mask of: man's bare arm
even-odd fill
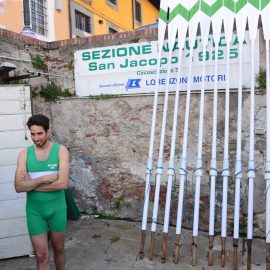
[[[44,176],[37,178],[33,181],[27,172],[26,165],[26,159],[27,155],[26,153],[26,149],[25,149],[20,152],[17,162],[17,167],[15,177],[15,181],[14,186],[15,184],[15,190],[18,192],[27,192],[33,190],[39,186],[40,186],[47,182],[55,181],[57,177],[57,175]]]
[[[56,181],[51,182],[45,185],[42,185],[35,188],[35,190],[42,191],[53,191],[66,189],[68,188],[69,176],[70,167],[69,160],[69,153],[65,146],[60,145],[59,156],[59,172],[58,172]]]

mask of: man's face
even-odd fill
[[[31,138],[33,142],[37,147],[41,147],[45,145],[48,139],[48,136],[49,130],[46,132],[42,126],[32,125],[30,128]]]

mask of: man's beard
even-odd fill
[[[48,139],[47,138],[42,142],[40,143],[42,144],[36,143],[35,142],[35,146],[41,148],[47,143]]]

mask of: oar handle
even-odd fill
[[[155,232],[151,232],[150,248],[149,253],[149,259],[150,261],[153,260],[153,252],[154,248],[155,236]]]
[[[211,266],[213,265],[213,250],[214,236],[209,236],[209,252],[208,261],[208,265]]]
[[[247,270],[251,270],[251,260],[252,244],[252,239],[248,239],[247,242],[247,252],[248,250],[247,255]]]
[[[140,248],[139,255],[139,259],[143,259],[144,257],[144,249],[146,237],[146,230],[142,230],[141,233],[141,239]]]
[[[180,245],[180,240],[181,236],[180,234],[176,235],[175,246],[175,247],[173,259],[173,261],[176,265],[177,264],[179,263],[179,259]]]
[[[197,237],[192,237],[193,242],[192,243],[192,266],[195,266],[196,264],[197,247]]]
[[[163,236],[162,248],[161,263],[165,263],[166,259],[167,249],[168,233],[164,233]]]
[[[268,242],[266,245],[266,270],[270,270],[270,245]]]
[[[238,264],[238,239],[233,239],[233,270],[237,270]]]
[[[221,239],[221,247],[222,245],[221,252],[221,267],[223,268],[225,267],[225,263],[226,249],[226,239],[227,238],[223,237]]]

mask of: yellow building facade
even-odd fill
[[[89,34],[95,35],[119,32],[129,31],[137,28],[143,26],[157,22],[158,16],[158,10],[150,1],[146,0],[74,0],[72,9],[76,12],[76,8],[82,7],[85,15],[87,16],[91,22],[91,33]],[[77,21],[75,17],[75,22],[78,22],[79,18],[79,14],[77,12]],[[75,34],[73,30],[73,36],[76,36],[76,32]]]
[[[21,33],[24,27],[23,4],[24,1],[29,1],[31,24],[32,29],[35,33],[36,38],[46,41],[51,41],[67,39],[71,38],[120,32],[129,31],[137,28],[143,26],[157,22],[158,16],[158,10],[152,2],[148,0],[0,0],[0,27],[17,33]]]
[[[29,0],[30,13],[32,28],[35,33],[36,37],[41,40],[48,41],[53,41],[57,40],[66,39],[70,37],[69,10],[69,0]],[[21,33],[23,29],[24,25],[23,6],[23,0],[0,0],[0,27],[17,33]]]

